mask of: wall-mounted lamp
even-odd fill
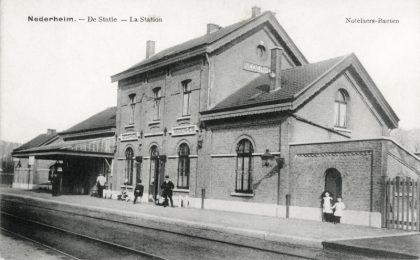
[[[272,155],[269,151],[269,149],[266,149],[265,153],[261,155],[262,163],[262,167],[268,167],[270,165],[269,160],[273,160],[274,159],[274,155]]]
[[[285,163],[285,159],[281,157],[277,158],[276,157],[276,161],[279,169],[282,169]]]

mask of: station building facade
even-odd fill
[[[401,176],[419,179],[420,167],[419,158],[389,139],[389,132],[398,126],[398,118],[355,55],[351,54],[315,63],[309,63],[278,22],[272,12],[261,13],[259,8],[254,7],[251,18],[223,28],[214,24],[208,24],[206,35],[155,53],[155,42],[147,41],[146,59],[126,70],[111,77],[113,82],[118,82],[116,145],[113,186],[131,189],[140,178],[145,186],[144,201],[156,201],[161,193],[160,186],[165,175],[169,175],[175,185],[174,197],[187,198],[190,206],[274,216],[320,220],[320,194],[325,190],[330,190],[334,197],[342,196],[348,206],[344,223],[380,226],[384,195],[383,178]],[[205,195],[204,206],[201,199]]]

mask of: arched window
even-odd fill
[[[348,102],[348,95],[346,91],[342,89],[340,89],[337,93],[337,95],[335,101],[334,114],[335,112],[335,126],[343,128],[347,128],[348,124],[347,120]]]
[[[179,157],[178,164],[178,174],[177,187],[179,188],[188,189],[189,187],[190,164],[190,160],[189,156],[190,154],[190,150],[187,144],[184,143],[179,146],[178,153]]]
[[[250,141],[246,139],[243,139],[238,143],[236,151],[237,152],[236,175],[236,184],[235,191],[238,192],[248,193],[252,193],[252,159],[253,147]]]
[[[264,59],[266,56],[266,48],[262,45],[261,44],[257,46],[256,51],[258,57],[262,59]]]
[[[125,183],[126,181],[127,185],[132,185],[133,183],[133,159],[134,153],[132,149],[133,148],[128,147],[125,152],[126,161],[125,174]]]

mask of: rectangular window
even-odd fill
[[[159,88],[157,88],[153,90],[154,94],[153,114],[153,121],[159,121],[160,119],[160,107],[161,93],[161,89]]]
[[[129,94],[130,104],[129,121],[129,125],[134,124],[134,120],[135,106],[135,94],[131,94],[130,96]]]
[[[190,115],[190,94],[191,96],[190,84],[191,80],[187,80],[182,82],[183,91],[182,110],[182,116],[186,116]]]
[[[336,102],[334,108],[335,122],[335,126],[345,128],[347,127],[347,118],[346,120],[347,114],[347,109],[346,104],[342,103]]]

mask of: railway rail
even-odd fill
[[[223,242],[205,238],[147,227],[139,221],[139,226],[131,224],[118,222],[112,219],[107,219],[105,214],[103,219],[96,216],[83,215],[76,212],[67,212],[44,207],[40,205],[36,206],[22,202],[18,202],[1,198],[1,208],[0,212],[2,229],[17,234],[24,239],[28,239],[48,248],[60,252],[72,259],[201,259],[288,259],[317,259],[320,255],[312,257],[304,254],[301,249],[296,248],[296,253],[288,251],[283,252],[267,249],[254,248],[236,243]],[[127,241],[132,239],[135,241]]]
[[[110,242],[73,232],[35,221],[28,220],[15,215],[0,211],[2,226],[6,224],[8,228],[0,227],[1,231],[10,233],[22,239],[27,240],[54,251],[71,259],[117,259],[115,258],[134,259],[168,260],[166,258],[160,257],[149,253]],[[13,225],[7,225],[11,222]],[[89,256],[94,253],[93,257]],[[72,245],[70,247],[65,245]],[[3,223],[5,221],[9,223]]]

